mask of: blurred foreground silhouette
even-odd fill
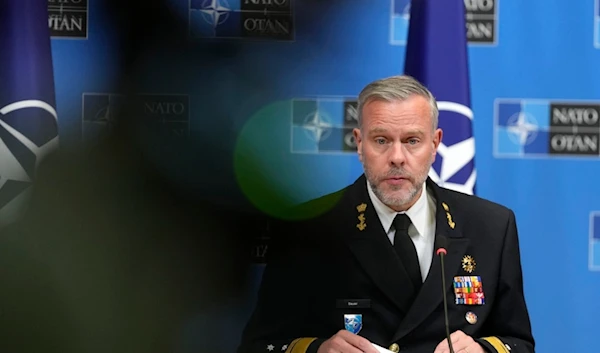
[[[128,352],[209,353],[233,352],[247,314],[246,302],[252,299],[256,280],[251,257],[252,242],[266,226],[265,216],[251,207],[238,188],[228,186],[236,184],[232,161],[237,129],[245,117],[232,115],[232,108],[249,88],[255,96],[269,97],[284,84],[278,77],[263,77],[259,71],[236,65],[238,59],[262,47],[236,41],[195,43],[192,51],[187,36],[187,18],[182,18],[180,2],[161,0],[99,0],[90,2],[90,9],[104,12],[102,28],[115,33],[118,44],[118,91],[125,97],[123,110],[119,112],[112,133],[91,144],[63,147],[39,165],[30,207],[20,222],[0,231],[0,352],[123,353]],[[135,94],[148,91],[148,83],[187,78],[185,65],[206,68],[190,87],[203,93],[203,103],[211,103],[196,114],[202,120],[190,138],[175,138],[162,134],[141,120]],[[305,0],[295,11],[297,29],[307,28],[313,20],[327,29],[327,18],[342,5],[339,1]],[[316,48],[327,48],[330,37],[326,34],[313,43]],[[175,70],[179,76],[169,77]]]
[[[210,162],[223,162],[210,146],[191,145],[189,140],[170,138],[143,124],[136,115],[135,92],[144,89],[142,82],[144,72],[136,65],[144,56],[171,50],[185,53],[185,34],[181,42],[175,41],[186,22],[170,13],[167,4],[160,0],[122,2],[104,1],[104,8],[119,34],[121,91],[126,97],[125,106],[112,133],[91,144],[64,148],[45,159],[39,167],[30,206],[22,221],[0,230],[0,352],[59,352],[64,353],[105,352],[186,352],[191,351],[214,352],[222,338],[209,331],[195,331],[191,325],[198,320],[216,323],[220,314],[217,310],[246,295],[252,233],[263,220],[249,208],[234,207],[213,197],[202,198],[201,193],[190,194],[178,180],[178,171],[171,168],[179,163],[193,169],[209,168],[204,174],[216,179],[220,177]],[[210,180],[197,179],[193,183],[210,190]]]
[[[249,260],[248,230],[258,218],[242,213],[215,207],[207,201],[187,200],[157,170],[153,170],[138,152],[115,137],[82,156],[56,155],[48,159],[41,167],[29,212],[21,222],[3,231],[0,240],[0,280],[4,287],[0,294],[0,313],[1,351],[12,352],[173,352],[184,325],[198,313],[205,313],[244,293]]]

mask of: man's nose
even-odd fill
[[[400,166],[404,164],[406,160],[406,152],[405,147],[401,142],[397,142],[392,145],[392,146],[390,150],[390,163],[394,165]]]

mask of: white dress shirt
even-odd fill
[[[422,280],[425,281],[430,268],[433,256],[433,251],[435,236],[435,231],[436,221],[435,217],[436,211],[436,204],[432,195],[427,191],[426,184],[423,185],[423,191],[419,198],[413,206],[405,212],[396,212],[384,204],[379,199],[374,193],[369,183],[367,182],[368,193],[381,222],[384,230],[386,230],[389,240],[393,245],[395,232],[392,226],[393,220],[398,213],[405,213],[410,218],[411,222],[408,231],[410,237],[415,245],[420,265]]]

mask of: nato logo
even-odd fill
[[[590,223],[589,256],[589,269],[592,271],[600,271],[600,211],[590,213]]]
[[[189,33],[191,37],[198,38],[229,39],[263,39],[289,41],[294,40],[294,25],[291,0],[190,0],[189,11]]]
[[[589,156],[598,157],[600,137],[600,102],[570,101],[558,101],[526,99],[518,100],[505,100],[501,99],[495,101],[494,142],[494,153],[496,157],[511,157],[516,158],[562,156]]]
[[[345,329],[350,332],[354,334],[358,334],[362,328],[363,324],[362,315],[360,314],[345,314],[344,317],[344,321]]]
[[[357,110],[357,103],[355,98],[328,98],[323,97],[315,99],[296,99],[292,101],[291,118],[291,153],[356,153],[356,145],[353,135],[353,129],[357,127],[358,117]]]
[[[35,170],[42,159],[57,148],[59,142],[57,116],[56,109],[46,102],[41,100],[21,100],[23,101],[12,102],[0,108],[0,227],[16,220],[26,204],[30,188],[33,182]]]
[[[111,132],[115,124],[123,105],[123,96],[115,94],[97,93],[83,93],[82,100],[82,139],[85,141],[92,141]]]
[[[88,33],[88,0],[48,0],[48,24],[52,38],[56,39],[65,38],[87,39]]]
[[[472,132],[473,111],[465,105],[454,102],[446,101],[437,101],[439,113],[439,126],[444,132],[444,136],[438,147],[436,158],[429,173],[430,178],[439,185],[450,189],[468,194],[473,194],[476,181],[476,170],[474,162],[475,152],[475,141]]]
[[[189,96],[177,94],[141,94],[127,102],[133,106],[133,108],[139,123],[164,136],[179,137],[185,137],[189,135]],[[93,141],[112,131],[125,104],[124,96],[118,94],[100,93],[84,93],[82,108],[82,137],[84,141]]]
[[[497,28],[498,24],[497,13],[497,4],[498,0],[464,0],[465,12],[465,34],[469,44],[478,44],[493,45],[497,44]],[[391,0],[390,40],[390,44],[395,45],[406,45],[410,20],[410,0]]]

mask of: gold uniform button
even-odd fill
[[[391,346],[390,344],[389,350],[395,353],[398,353],[399,351],[399,345],[395,343],[394,342]]]

